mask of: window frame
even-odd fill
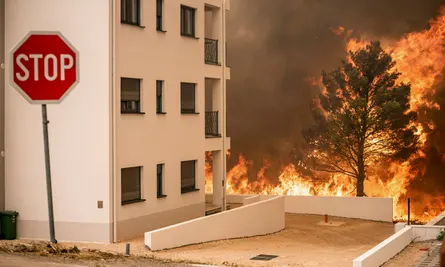
[[[164,84],[165,84],[164,80],[156,80],[156,113],[159,114],[166,114],[166,112],[164,110]]]
[[[189,193],[192,192],[199,191],[199,190],[196,186],[196,182],[197,176],[196,178],[197,172],[197,160],[188,160],[186,161],[181,161],[181,166],[180,171],[181,169],[181,175],[180,179],[181,183],[181,194]],[[183,167],[182,164],[185,163],[191,163],[189,162],[193,162],[193,167],[194,165],[193,172],[193,186],[183,187],[182,181],[183,183],[182,168]]]
[[[165,164],[161,163],[160,163],[156,165],[156,172],[157,194],[157,198],[164,198],[168,196],[165,193],[164,183],[165,179],[164,180],[165,175],[165,171],[164,173],[165,168]]]
[[[165,32],[163,27],[164,25],[163,21],[164,19],[163,13],[164,11],[164,0],[156,0],[156,30],[160,32]]]
[[[143,188],[141,187],[143,186],[142,181],[142,171],[143,167],[141,166],[137,166],[133,167],[129,167],[121,168],[121,206],[126,205],[134,203],[143,202],[146,200],[144,198],[143,200],[142,192]],[[124,178],[123,171],[126,169],[134,169],[137,168],[138,170],[138,175],[137,179],[139,188],[139,196],[136,198],[127,200],[123,200],[123,196],[124,194],[123,190],[124,190],[123,184]]]
[[[121,23],[130,25],[142,27],[141,24],[141,0],[121,0]],[[130,19],[126,18],[128,14],[126,14],[124,12],[124,8],[127,3],[127,1],[135,1],[136,7],[137,7],[136,18],[136,22],[131,21]]]
[[[181,36],[196,38],[196,13],[197,9],[189,6],[183,5],[181,5],[180,10],[180,30]],[[191,12],[192,15],[191,24],[192,33],[190,34],[185,31],[186,20],[185,11],[187,11]]]
[[[181,114],[200,114],[197,112],[196,101],[196,93],[197,95],[196,88],[197,84],[196,83],[186,82],[181,82],[180,87],[180,106]],[[183,106],[183,88],[182,86],[186,84],[191,85],[193,85],[194,90],[193,97],[193,110],[184,109]]]
[[[142,95],[141,90],[142,79],[138,78],[122,77],[120,79],[120,110],[121,114],[144,114],[144,112],[142,112],[141,101],[142,97],[140,96]],[[129,80],[133,80],[133,81],[137,80],[138,82],[137,88],[138,92],[138,100],[123,100],[122,94],[123,94],[122,86],[123,82],[124,79]],[[136,109],[134,110],[123,109],[123,102],[131,102],[133,101],[137,102],[136,103]]]

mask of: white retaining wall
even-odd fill
[[[445,225],[445,211],[444,211],[437,216],[427,223],[427,225],[439,225],[437,224]]]
[[[413,229],[410,227],[406,227],[395,234],[380,243],[371,249],[357,258],[353,260],[353,267],[377,267],[381,265],[393,257],[401,251],[411,243],[413,238]]]
[[[395,228],[396,233],[357,258],[353,262],[353,267],[374,267],[379,266],[392,258],[405,248],[412,242],[418,242],[422,241],[435,240],[437,236],[445,227],[443,226],[419,225],[411,225],[409,226],[404,223],[398,223]]]
[[[292,213],[303,214],[326,215],[349,218],[353,218],[377,221],[393,222],[393,198],[355,197],[315,196],[285,196],[285,213]],[[239,203],[245,205],[259,201],[275,198],[277,196],[271,195],[253,195],[229,194],[227,197],[227,203]],[[211,202],[213,196],[208,194],[206,197],[206,202]]]
[[[445,226],[441,226],[421,225],[412,225],[413,233],[413,241],[416,242],[431,240],[435,240],[441,231],[444,230]]]
[[[226,199],[227,203],[242,204],[243,204],[244,199],[249,198],[256,195],[252,195],[244,194],[246,195],[240,194],[228,194],[230,195],[226,195]],[[213,201],[213,194],[209,193],[206,193],[205,198],[206,202],[210,203],[211,202]],[[273,197],[277,197],[275,196],[270,196]],[[267,199],[269,199],[268,197]]]
[[[363,219],[367,220],[393,222],[393,199],[391,198],[354,197],[341,197],[319,196],[286,196],[285,207],[285,211],[289,213],[328,215],[341,217]]]
[[[145,233],[145,245],[152,250],[159,250],[178,247],[193,244],[219,240],[244,237],[268,234],[282,230],[285,226],[285,211],[284,213],[285,200],[283,196],[279,196],[271,199],[262,201],[238,208],[209,216],[199,218]]]
[[[243,199],[243,203],[241,204],[246,205],[247,205],[258,202],[264,200],[258,195],[254,195],[256,196],[251,196]]]

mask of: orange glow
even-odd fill
[[[430,96],[435,94],[434,86],[444,79],[443,75],[445,68],[445,8],[443,6],[438,17],[430,22],[430,27],[426,30],[407,34],[399,40],[382,40],[382,47],[391,54],[396,63],[395,70],[402,73],[397,82],[411,83],[410,109],[417,112],[422,106],[431,109],[440,109],[439,104],[432,101]],[[237,164],[227,173],[227,194],[265,194],[288,195],[355,196],[355,180],[342,174],[334,174],[320,182],[312,177],[306,177],[302,174],[303,164],[290,164],[282,167],[278,180],[265,176],[265,171],[268,167],[268,162],[264,162],[255,181],[248,181],[248,169],[253,163],[240,154]],[[369,167],[365,184],[365,192],[368,196],[381,197],[392,197],[394,201],[394,220],[406,219],[407,215],[406,196],[408,184],[420,173],[414,172],[410,167],[413,161],[427,156],[420,150],[405,162],[393,162],[377,164]],[[445,209],[445,196],[437,197],[426,195],[421,192],[417,194],[422,197],[423,201],[417,204],[413,203],[411,218],[422,222],[428,221]],[[421,146],[425,146],[429,131],[435,127],[432,122],[425,123],[415,122]],[[346,40],[345,51],[354,51],[366,47],[370,40],[363,38],[361,40],[353,39]],[[206,165],[206,192],[211,192],[212,173],[210,164]],[[314,86],[320,86],[322,81],[318,78],[308,78],[307,82]],[[334,34],[341,35],[348,31],[343,27],[333,28]],[[425,129],[425,125],[430,129]]]

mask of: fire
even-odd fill
[[[410,109],[417,112],[424,108],[431,110],[440,110],[440,105],[432,100],[436,92],[435,85],[444,80],[445,66],[445,5],[435,19],[430,21],[430,27],[426,30],[407,34],[398,40],[390,40],[379,38],[382,42],[382,46],[386,51],[390,51],[393,58],[396,62],[395,70],[402,72],[398,82],[411,83]],[[355,180],[342,174],[331,174],[328,178],[320,180],[305,176],[303,172],[304,168],[303,164],[289,164],[282,167],[278,180],[264,176],[270,163],[264,162],[255,181],[249,181],[248,174],[248,169],[253,163],[240,154],[237,164],[227,173],[227,194],[261,194],[294,195],[345,196],[353,196],[355,192]],[[411,181],[421,174],[422,170],[414,171],[411,167],[413,161],[427,157],[422,148],[426,146],[429,134],[436,127],[431,120],[423,118],[423,122],[417,121],[415,125],[420,141],[421,150],[404,162],[382,162],[368,168],[368,178],[365,182],[365,192],[368,196],[381,197],[392,197],[394,201],[394,215],[396,220],[407,219],[407,206],[406,201],[409,196],[407,188]],[[428,221],[445,209],[445,196],[431,196],[419,191],[416,196],[422,200],[412,204],[412,219],[422,222]],[[366,46],[371,38],[364,37],[360,40],[348,38],[351,32],[340,26],[331,30],[337,35],[346,35],[346,51],[355,51]],[[211,192],[212,172],[210,163],[206,162],[206,192]],[[320,85],[320,78],[307,78],[308,82],[315,86]],[[445,155],[441,156],[445,159]]]

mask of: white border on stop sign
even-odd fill
[[[68,40],[60,31],[30,31],[10,50],[9,55],[9,61],[10,65],[9,70],[10,83],[29,103],[34,104],[60,104],[72,90],[76,87],[79,82],[80,78],[79,65],[79,52]],[[13,63],[13,53],[32,35],[57,35],[66,43],[69,48],[73,50],[76,56],[75,62],[76,76],[76,80],[66,91],[60,98],[59,100],[33,100],[14,82]]]

